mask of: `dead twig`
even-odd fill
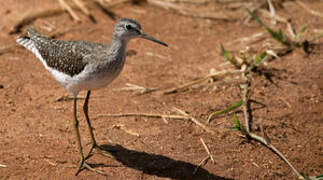
[[[10,31],[9,34],[13,34],[21,32],[21,30],[24,26],[29,24],[35,20],[39,18],[43,18],[52,16],[60,14],[64,12],[65,11],[61,8],[54,8],[52,9],[46,9],[42,11],[38,12],[33,12],[32,14],[28,14],[25,16],[21,18],[12,26]]]
[[[127,133],[134,136],[139,137],[140,137],[139,133],[138,133],[126,128],[124,124],[116,124],[118,125],[113,125],[112,129],[113,128],[116,128],[122,130]]]
[[[211,156],[208,156],[204,158],[198,165],[198,167],[197,165],[193,172],[193,175],[195,175],[200,167],[206,164],[208,160],[210,157]]]
[[[157,88],[147,88],[133,84],[127,83],[125,84],[129,87],[126,87],[118,89],[116,90],[125,91],[140,91],[136,93],[134,94],[136,95],[141,95],[154,92],[158,90]]]
[[[250,126],[249,121],[250,117],[248,111],[248,98],[249,86],[249,82],[247,82],[240,85],[242,93],[242,103],[243,101],[242,108],[245,120],[245,125],[247,133],[248,132],[250,132]],[[246,73],[241,73],[241,78],[247,81],[248,81],[248,79],[246,75]],[[241,71],[245,71],[248,68],[247,65],[244,64],[241,68]]]
[[[59,3],[62,7],[64,9],[68,12],[74,21],[79,22],[81,21],[79,17],[77,15],[73,10],[73,9],[69,4],[64,1],[66,0],[58,0]]]
[[[232,21],[236,19],[234,18],[229,16],[229,15],[222,12],[216,13],[207,13],[195,12],[190,9],[180,6],[170,2],[159,0],[147,0],[147,2],[153,5],[163,8],[167,10],[172,10],[178,13],[179,14],[196,18],[208,19],[215,20],[219,20]]]
[[[162,117],[162,121],[163,120],[165,124],[169,124],[169,123],[166,118]]]
[[[291,108],[292,107],[290,103],[283,97],[279,97],[278,99],[285,103],[288,108]]]
[[[57,97],[55,100],[55,102],[70,101],[74,99],[74,97],[69,95],[62,95],[64,96]],[[78,100],[84,99],[87,97],[83,96],[81,97],[77,97]],[[105,96],[92,96],[94,97],[90,97],[93,98],[101,98]]]
[[[209,148],[208,147],[204,141],[203,138],[200,138],[200,140],[202,143],[205,149],[208,154],[208,155],[210,158],[213,164],[215,163],[215,162],[211,153],[210,152]]]
[[[100,8],[104,13],[112,19],[115,20],[116,18],[116,14],[111,11],[110,10],[106,8],[106,6],[103,1],[104,0],[95,0],[95,2],[96,6]],[[122,3],[128,2],[130,0],[125,0],[113,1],[113,3],[108,1],[109,0],[106,0],[107,3],[109,7],[113,7],[111,6]]]
[[[31,23],[37,19],[40,18],[44,18],[61,14],[65,12],[65,9],[63,9],[60,7],[53,7],[55,8],[44,9],[40,11],[36,12],[33,12],[24,16],[17,20],[10,29],[9,34],[15,34],[21,32],[21,29],[25,26]],[[100,6],[99,6],[107,15],[113,19],[115,19],[111,12],[107,11],[105,6],[102,4],[97,3],[101,1],[100,0],[94,1],[90,1],[88,2],[83,5],[89,9],[96,8],[98,7],[98,4],[100,4]],[[118,4],[123,3],[128,1],[130,0],[122,0],[118,1],[115,1],[108,4],[108,8],[109,6],[110,8]],[[75,5],[70,6],[71,9],[79,9],[79,7]]]
[[[6,168],[7,166],[8,165],[0,164],[0,168]]]
[[[84,14],[88,16],[90,20],[94,23],[96,23],[96,21],[92,14],[91,14],[85,4],[80,0],[73,0],[73,1],[80,9]]]
[[[181,114],[182,114],[182,116],[178,115],[166,115],[158,114],[140,113],[129,113],[111,114],[100,114],[96,116],[96,118],[107,117],[142,117],[153,118],[170,119],[185,120],[189,120],[199,126],[207,132],[212,133],[210,134],[215,134],[215,132],[194,118],[188,115],[188,114],[181,110],[180,109],[174,108],[175,110]]]
[[[315,16],[322,17],[323,17],[323,13],[318,12],[313,10],[307,6],[307,5],[302,2],[298,0],[295,2],[297,3],[301,6],[307,11],[311,14]]]
[[[169,1],[177,3],[184,3],[199,4],[206,4],[210,2],[213,2],[213,0],[169,0]]]
[[[258,38],[260,38],[264,36],[266,34],[263,32],[259,32],[261,33],[256,33],[248,37],[246,37],[240,38],[228,43],[228,45],[230,45],[237,42],[241,43],[243,42],[252,41]]]
[[[276,19],[274,18],[276,13],[275,14],[275,9],[271,1],[272,0],[267,0],[270,12],[272,19],[271,21],[274,26],[276,23]]]
[[[313,29],[314,34],[315,33],[319,33],[322,34],[323,33],[323,29]]]
[[[188,115],[187,113],[182,110],[178,109],[179,108],[174,108],[175,111],[176,109],[176,111],[184,116],[189,117],[189,121],[190,120],[194,123],[199,126],[207,132],[211,133],[212,135],[216,134],[215,131],[214,131],[210,129],[206,126],[193,117]]]
[[[270,18],[272,17],[273,18],[277,21],[284,23],[288,23],[288,20],[287,19],[276,14],[273,16],[272,15],[269,11],[262,9],[260,9],[259,12],[266,16]]]
[[[212,79],[222,77],[227,75],[238,74],[242,72],[239,70],[232,70],[230,71],[224,70],[222,71],[216,72],[208,75],[204,77],[186,83],[175,87],[174,88],[170,88],[166,90],[164,90],[163,94],[169,94],[174,93],[180,90],[182,90],[197,84],[201,83],[210,79]]]
[[[70,168],[76,168],[76,166],[74,165],[65,165],[66,163],[66,161],[59,161],[53,162],[49,159],[51,158],[45,157],[44,160],[50,165],[54,167],[61,166],[59,167]]]
[[[49,164],[54,167],[56,167],[58,164],[54,162],[50,161],[50,160],[45,158],[44,160]]]
[[[101,114],[97,115],[97,118],[106,117],[140,117],[155,118],[159,118],[172,119],[183,120],[187,120],[190,118],[188,117],[176,115],[167,115],[157,114],[141,113],[121,113],[119,114]]]
[[[266,147],[270,149],[278,155],[283,161],[287,163],[290,168],[292,169],[299,179],[303,179],[303,177],[289,161],[279,150],[264,138],[255,134],[251,132],[247,133],[247,135],[253,139],[258,141],[265,145]]]

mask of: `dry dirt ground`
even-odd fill
[[[133,112],[171,114],[173,107],[181,109],[206,124],[206,119],[210,113],[224,108],[241,99],[239,87],[235,85],[225,85],[215,88],[211,85],[191,89],[168,95],[163,95],[159,92],[136,96],[128,91],[115,91],[130,83],[146,87],[169,88],[208,74],[211,69],[226,61],[219,54],[219,43],[224,43],[227,48],[233,50],[245,49],[244,45],[234,43],[230,45],[225,43],[263,31],[253,20],[249,27],[241,21],[226,22],[192,18],[146,4],[138,5],[124,3],[109,9],[118,16],[134,18],[140,21],[144,30],[155,37],[168,43],[168,48],[141,39],[131,40],[127,50],[134,50],[136,54],[128,57],[123,71],[117,79],[107,87],[93,92],[89,108],[98,143],[115,150],[110,153],[112,158],[104,157],[96,153],[88,161],[107,174],[109,179],[291,179],[296,179],[291,169],[276,155],[258,142],[248,140],[235,131],[230,131],[225,127],[232,126],[232,115],[224,115],[213,120],[208,126],[217,133],[212,135],[204,131],[198,126],[186,120],[167,120],[168,124],[161,119],[126,117],[113,118],[98,117],[99,114]],[[0,167],[0,179],[105,179],[106,177],[87,171],[82,171],[78,176],[74,176],[79,158],[72,123],[72,100],[57,101],[57,97],[69,95],[51,76],[31,53],[21,48],[16,48],[10,52],[2,54],[0,60],[0,164],[7,167]],[[254,131],[260,135],[259,125],[261,122],[272,143],[291,161],[298,170],[312,176],[323,174],[323,151],[322,147],[323,117],[323,69],[322,62],[323,40],[316,42],[312,52],[309,56],[299,49],[281,58],[269,62],[265,69],[271,76],[272,82],[259,75],[254,76],[251,99],[261,102],[265,107],[252,103]],[[105,43],[109,42],[115,21],[108,17],[100,10],[91,10],[98,22],[94,24],[78,11],[82,23],[74,23],[67,13],[37,20],[31,24],[45,34],[51,34],[45,27],[52,27],[62,31],[72,28],[77,29],[63,35],[58,39],[95,41]],[[9,35],[10,27],[22,16],[44,9],[58,6],[57,1],[18,0],[0,1],[0,47],[12,45],[19,34]],[[279,14],[292,19],[295,29],[299,29],[306,23],[310,31],[323,28],[323,18],[312,15],[299,6],[295,5],[289,8],[283,7],[277,10]],[[82,99],[77,106],[83,144],[86,152],[89,148],[89,138],[82,110]],[[215,164],[210,161],[199,169],[195,175],[192,174],[196,167],[207,154],[199,139],[204,139],[214,157]],[[306,1],[307,5],[319,12],[323,11],[323,1]],[[266,42],[258,42],[260,47]],[[242,119],[241,112],[237,116]],[[84,92],[78,96],[84,97]]]

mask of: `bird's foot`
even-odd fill
[[[103,172],[94,168],[89,164],[85,161],[87,160],[83,158],[84,159],[81,159],[79,167],[75,175],[76,176],[83,170],[85,169],[96,173],[104,176],[106,176],[108,175]]]

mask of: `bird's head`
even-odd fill
[[[114,38],[117,38],[124,41],[128,41],[133,38],[143,38],[160,44],[167,47],[168,45],[165,43],[156,39],[151,36],[147,34],[142,31],[140,23],[135,20],[126,18],[121,18],[117,23],[114,28]]]

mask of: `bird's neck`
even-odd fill
[[[128,42],[128,40],[122,40],[117,38],[113,38],[110,43],[110,53],[116,54],[125,53]]]

